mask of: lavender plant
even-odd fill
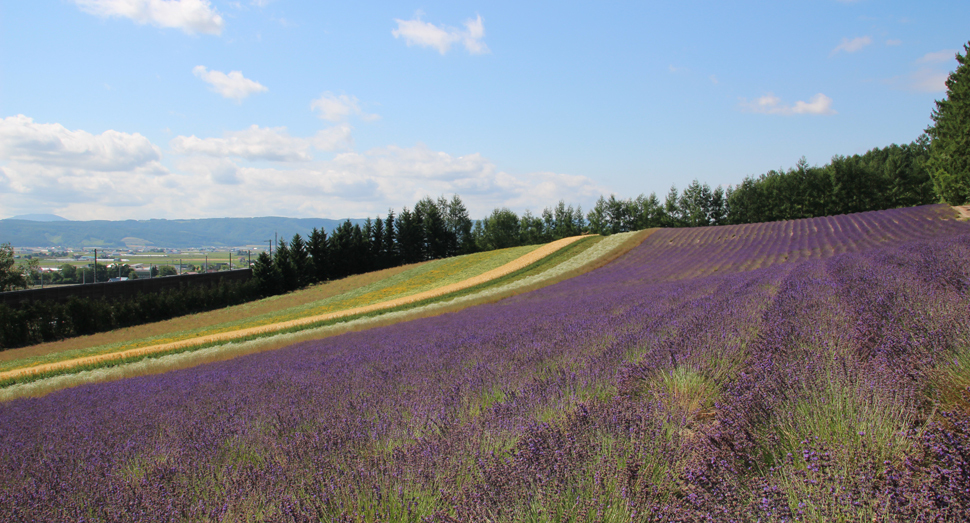
[[[454,313],[334,337],[185,370],[63,390],[44,397],[0,403],[0,510],[0,521],[795,521],[840,520],[961,521],[970,515],[970,397],[941,401],[942,375],[961,371],[970,320],[970,226],[947,218],[948,207],[932,206],[780,223],[657,231],[627,255],[598,270],[526,294]]]

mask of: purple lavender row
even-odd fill
[[[702,229],[659,231],[623,258],[594,272],[524,295],[451,314],[337,337],[167,374],[81,387],[0,406],[0,510],[3,521],[241,521],[512,521],[889,519],[960,520],[970,508],[970,426],[965,409],[942,408],[932,400],[936,373],[965,347],[970,309],[970,229],[965,223],[939,220],[943,207],[925,207],[811,220]]]

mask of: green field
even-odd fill
[[[84,365],[69,371],[44,372],[38,375],[2,381],[7,386],[67,374],[136,363],[150,356],[116,359],[112,355],[122,351],[176,342],[186,341],[189,345],[151,354],[151,358],[197,351],[228,343],[192,342],[202,337],[262,326],[270,326],[297,319],[374,304],[429,291],[484,274],[528,254],[540,246],[526,246],[439,260],[351,277],[291,293],[233,307],[115,331],[0,352],[0,373],[83,358],[104,356],[106,360]],[[326,336],[367,325],[400,321],[410,316],[434,314],[504,297],[553,282],[562,277],[589,269],[637,243],[644,233],[615,235],[607,241],[597,236],[584,238],[518,270],[461,290],[377,311],[343,317],[231,340],[229,353],[238,349],[238,344],[271,337],[262,350],[275,347],[277,338],[291,340],[296,333],[303,337]]]

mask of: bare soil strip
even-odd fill
[[[537,261],[582,238],[582,235],[559,240],[543,246],[500,267],[463,281],[416,294],[361,307],[312,316],[284,322],[205,336],[174,342],[154,345],[113,353],[79,358],[11,370],[0,374],[0,380],[94,364],[196,346],[282,331],[290,328],[314,324],[319,322],[392,308],[437,297],[469,288],[512,273]]]
[[[960,215],[961,219],[970,219],[970,205],[965,205],[961,206],[952,206]]]

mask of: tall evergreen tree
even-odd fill
[[[338,279],[343,278],[353,273],[351,255],[352,234],[353,226],[349,220],[345,220],[331,232],[329,243],[331,278]]]
[[[454,194],[452,198],[447,204],[447,226],[450,232],[449,241],[449,255],[465,254],[473,251],[474,243],[471,239],[472,222],[469,216],[468,210],[458,195]]]
[[[959,64],[946,81],[947,97],[937,102],[931,116],[934,123],[926,131],[931,139],[930,156],[927,166],[937,192],[943,200],[952,205],[961,205],[970,202],[970,57],[970,43],[964,45],[964,55],[957,53],[956,59]]]
[[[284,292],[283,277],[273,258],[271,258],[267,251],[262,251],[257,258],[253,266],[253,277],[256,282],[260,295],[265,296],[271,296]]]
[[[291,252],[285,240],[280,242],[274,255],[274,263],[282,276],[282,291],[285,292],[297,289],[299,286],[299,280],[297,268],[291,255]]]
[[[306,243],[298,233],[293,236],[290,242],[289,247],[290,255],[295,273],[296,286],[293,288],[302,288],[310,284],[314,278],[314,269]]]
[[[398,251],[400,258],[400,263],[407,264],[419,262],[423,260],[424,247],[424,239],[423,228],[419,220],[420,216],[416,216],[416,212],[412,212],[405,206],[397,218],[396,230]]]
[[[672,185],[665,199],[664,206],[664,221],[663,226],[668,227],[676,227],[683,226],[682,211],[679,206],[679,194],[675,185]]]
[[[446,214],[437,202],[428,197],[422,199],[416,204],[414,213],[422,217],[422,222],[424,259],[436,259],[445,257],[448,253],[450,240],[445,218]]]
[[[399,262],[398,248],[396,232],[395,214],[393,209],[389,209],[387,217],[385,218],[384,235],[384,246],[382,250],[383,257],[382,264],[383,267],[390,267],[397,266]]]
[[[593,207],[586,216],[589,225],[589,232],[593,234],[597,234],[606,235],[611,233],[608,222],[607,200],[601,195],[597,200]]]
[[[384,240],[384,224],[379,215],[371,227],[370,246],[370,257],[372,261],[372,268],[377,270],[387,268],[384,264],[385,257],[383,251],[385,247]]]
[[[308,244],[308,249],[312,262],[315,281],[324,282],[330,279],[330,259],[326,232],[322,229],[313,228]]]

